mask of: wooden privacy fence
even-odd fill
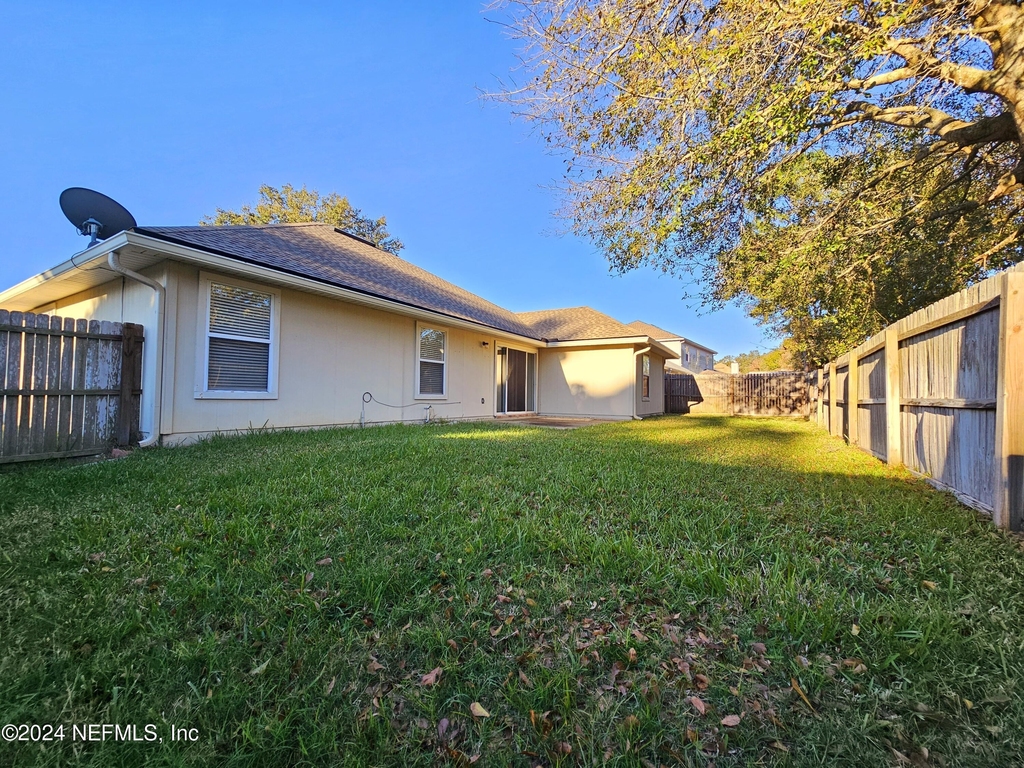
[[[707,371],[697,374],[665,374],[665,410],[669,413],[691,413],[764,416],[791,415],[810,416],[809,375],[802,372],[789,371],[757,372],[739,375]]]
[[[0,310],[0,463],[101,453],[115,444],[127,445],[138,440],[143,330],[140,325],[83,320]]]
[[[826,429],[892,465],[902,464],[938,487],[954,492],[962,502],[991,513],[997,526],[1019,531],[1024,517],[1024,265],[1019,265],[944,299],[893,324],[817,372],[816,421]]]

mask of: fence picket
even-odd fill
[[[46,410],[46,399],[45,395],[32,395],[31,430],[31,453],[40,453],[44,451],[44,434]],[[49,335],[36,333],[34,341],[34,362],[32,380],[32,389],[45,391],[46,377],[48,362]],[[49,330],[50,320],[48,315],[41,314],[36,316],[36,327]]]
[[[34,354],[35,350],[34,335],[28,332],[35,327],[36,316],[32,313],[24,313],[23,325],[26,330],[23,336],[22,349],[22,362],[20,389],[24,391],[32,388],[32,375],[34,368]],[[31,417],[32,397],[28,395],[19,396],[20,404],[20,411],[18,425],[18,439],[19,453],[28,454],[32,452],[31,437]]]
[[[70,394],[63,394],[59,396],[57,435],[57,451],[71,451],[72,398]],[[70,392],[73,385],[74,353],[75,340],[74,336],[64,335],[61,339],[61,348],[59,389]],[[71,318],[63,318],[63,332],[72,334],[75,330],[75,320]]]
[[[50,453],[57,451],[57,433],[59,406],[59,396],[47,394],[45,401],[45,420],[43,444],[43,452]],[[47,391],[59,389],[59,383],[62,337],[58,335],[49,335],[47,366],[44,387]],[[55,316],[51,316],[49,322],[50,331],[60,331],[62,327],[62,318]]]

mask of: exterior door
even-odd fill
[[[496,350],[497,354],[497,388],[496,393],[497,413],[522,413],[535,411],[536,353],[506,347],[498,346]]]

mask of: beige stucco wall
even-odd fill
[[[634,371],[633,347],[603,348],[557,348],[540,350],[538,363],[539,373],[539,396],[538,409],[541,414],[556,416],[585,416],[631,418],[636,379]]]
[[[649,396],[646,400],[642,396],[642,355],[636,355],[636,361],[635,374],[637,383],[635,399],[637,416],[664,414],[664,365],[665,359],[652,351],[650,355],[650,369]]]
[[[372,403],[366,404],[366,422],[423,421],[427,404],[433,406],[433,417],[455,420],[489,418],[494,415],[494,336],[448,327],[448,387],[445,399],[416,399],[414,389],[416,319],[289,289],[281,289],[278,388],[277,399],[196,399],[196,348],[204,342],[198,317],[200,270],[181,263],[175,265],[176,288],[173,405],[169,430],[172,443],[215,431],[245,430],[251,427],[309,427],[360,423],[363,392],[371,392],[376,400],[389,404],[411,406],[399,410]]]

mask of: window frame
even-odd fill
[[[643,354],[641,357],[641,393],[642,401],[647,402],[650,400],[650,373],[651,367],[649,354]],[[647,373],[644,372],[646,368]]]
[[[449,398],[448,381],[448,372],[450,359],[449,348],[450,329],[436,324],[417,321],[415,325],[415,336],[414,340],[415,354],[414,377],[414,400],[445,400]],[[421,355],[421,343],[423,330],[429,330],[438,331],[444,333],[443,357],[441,361],[426,359],[425,363],[442,363],[442,393],[422,393],[420,386],[420,364],[422,360]]]
[[[204,272],[200,272],[197,308],[196,364],[194,398],[216,400],[267,400],[278,399],[278,380],[280,336],[280,313],[281,293],[278,289],[244,280]],[[264,391],[240,390],[209,390],[210,293],[213,283],[271,295],[269,352],[268,357],[268,389]],[[236,337],[244,341],[261,341],[243,337]],[[234,338],[221,333],[219,337]]]

